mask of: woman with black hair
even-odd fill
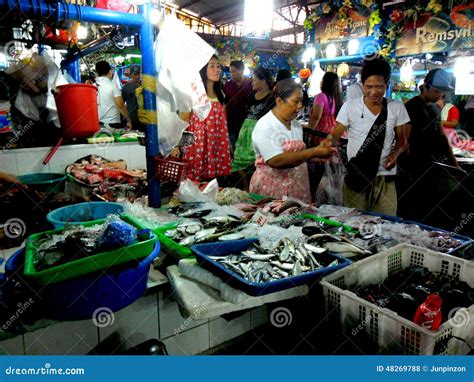
[[[315,97],[313,106],[309,121],[308,127],[327,134],[330,134],[334,128],[336,123],[335,118],[342,105],[340,93],[340,85],[339,76],[333,72],[328,72],[323,75],[321,86],[321,92]]]
[[[300,123],[295,119],[302,107],[303,92],[300,85],[296,84],[292,79],[287,79],[277,83],[274,89],[274,95],[276,99],[274,108],[258,121],[252,135],[253,144],[256,154],[256,170],[252,177],[250,185],[250,192],[277,198],[285,196],[294,197],[306,202],[311,202],[307,164],[307,161],[328,157],[336,151],[329,145],[315,147],[307,149],[303,140],[303,131]]]
[[[224,96],[220,79],[221,67],[217,57],[214,55],[205,67],[201,69],[200,74],[205,87],[208,98],[211,103],[211,110],[206,119],[201,121],[197,116],[191,113],[189,120],[190,124],[187,130],[195,135],[195,140],[193,144],[186,148],[183,158],[186,162],[190,163],[187,173],[187,177],[194,181],[209,180],[221,176],[229,175],[231,170],[231,157],[227,124],[223,103],[224,103]]]
[[[274,107],[275,99],[272,93],[273,84],[271,71],[265,68],[259,67],[254,72],[252,83],[252,87],[255,92],[248,101],[246,108],[247,112],[247,116],[240,130],[234,153],[234,159],[232,165],[232,172],[238,172],[243,184],[243,188],[248,192],[250,176],[253,171],[255,162],[255,153],[252,142],[252,134],[257,121],[267,113]]]

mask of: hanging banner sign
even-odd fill
[[[369,11],[364,7],[355,7],[348,10],[347,17],[341,18],[338,12],[320,18],[317,22],[315,28],[315,43],[322,44],[336,40],[366,37],[369,35]]]
[[[470,49],[474,48],[474,22],[460,23],[456,23],[456,19],[452,20],[448,15],[442,14],[437,16],[423,15],[418,18],[416,22],[408,22],[402,30],[401,36],[396,43],[396,56],[401,56],[441,52],[455,50]]]

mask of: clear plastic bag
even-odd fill
[[[326,204],[342,206],[343,204],[343,188],[344,178],[347,172],[345,166],[342,161],[340,154],[335,154],[325,164],[325,173],[321,180],[316,193],[316,203],[319,205]]]
[[[216,179],[212,180],[206,187],[203,191],[200,190],[197,184],[188,179],[181,182],[178,190],[178,194],[177,198],[182,202],[188,203],[191,202],[205,202],[216,201],[217,197],[218,189],[218,183]]]

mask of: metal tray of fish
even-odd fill
[[[196,256],[198,263],[218,276],[226,283],[245,292],[250,295],[255,296],[263,295],[291,288],[296,286],[315,282],[324,275],[350,265],[351,261],[343,257],[327,252],[318,254],[317,258],[319,269],[302,272],[298,274],[271,281],[264,281],[260,282],[250,281],[237,272],[226,267],[215,259],[219,257],[225,257],[232,254],[236,259],[248,257],[245,253],[257,242],[257,239],[245,239],[216,243],[199,244],[191,246],[191,249]]]

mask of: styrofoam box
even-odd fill
[[[323,278],[321,282],[324,292],[327,315],[338,318],[342,325],[343,330],[346,334],[363,331],[377,344],[379,353],[396,354],[465,354],[469,352],[468,346],[464,343],[451,337],[456,336],[465,339],[472,346],[474,339],[474,304],[467,308],[461,308],[447,321],[443,323],[437,331],[428,330],[398,315],[391,310],[377,306],[359,297],[347,289],[363,288],[371,284],[380,283],[390,276],[412,265],[426,267],[432,272],[440,273],[466,282],[474,288],[474,262],[407,244],[401,244],[385,251],[355,263],[341,270],[335,272]]]

